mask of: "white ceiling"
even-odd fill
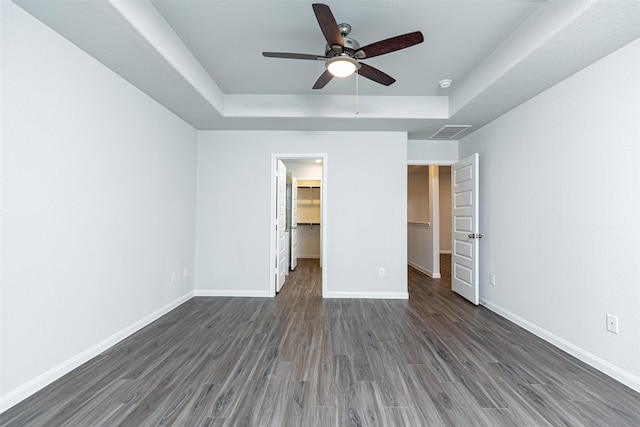
[[[332,80],[323,90],[315,91],[310,88],[325,68],[322,62],[262,57],[262,50],[323,55],[325,43],[309,1],[244,1],[138,0],[134,1],[30,0],[15,2],[198,129],[356,130],[407,131],[411,139],[427,139],[444,124],[474,125],[465,135],[634,39],[640,37],[640,0],[548,0],[526,0],[332,1],[328,3],[337,21],[352,24],[351,36],[364,45],[393,36],[419,30],[425,35],[424,44],[363,61],[396,78],[396,84],[386,87],[359,77],[356,115],[356,76]],[[440,89],[437,82],[447,77],[454,81],[449,89]]]
[[[189,3],[173,1],[151,1],[163,17],[172,27],[226,94],[284,94],[313,95],[312,85],[324,70],[323,62],[273,59],[262,58],[261,51],[282,51],[323,55],[326,44],[311,7],[311,2],[209,2]],[[394,36],[418,30],[423,32],[426,42],[408,49],[377,57],[365,62],[382,70],[396,78],[397,82],[388,88],[365,79],[360,82],[360,94],[388,96],[442,95],[437,84],[443,77],[461,81],[509,34],[540,6],[540,2],[466,2],[463,10],[457,2],[343,2],[329,4],[338,22],[346,22],[352,25],[351,37],[359,41],[362,46]],[[325,95],[354,94],[355,79],[334,79],[321,93]]]

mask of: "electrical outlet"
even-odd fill
[[[379,270],[379,277],[385,277],[385,269],[384,267],[380,267]]]
[[[611,314],[607,314],[606,316],[607,328],[608,331],[617,334],[619,333],[619,329],[618,316],[613,315]]]
[[[171,278],[171,284],[175,284],[176,282],[176,273],[172,273]]]
[[[186,279],[188,276],[189,269],[186,267],[184,267],[183,270],[183,279]]]
[[[490,285],[495,285],[496,281],[495,276],[495,274],[490,274]]]

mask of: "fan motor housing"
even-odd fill
[[[348,54],[349,56],[353,57],[356,51],[360,50],[360,45],[356,40],[349,37],[343,36],[343,40],[344,44],[343,52]],[[325,45],[325,55],[329,58],[336,56],[341,55],[341,52],[338,52],[328,45]]]
[[[346,23],[338,24],[338,28],[342,36],[343,40],[344,47],[338,46],[333,46],[325,45],[325,55],[327,58],[331,58],[342,55],[345,53],[351,57],[356,57],[355,53],[360,49],[360,44],[354,39],[347,36],[351,31],[352,28],[350,24]]]

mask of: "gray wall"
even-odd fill
[[[126,336],[137,328],[174,306],[193,292],[193,281],[182,277],[183,267],[193,270],[194,246],[196,138],[195,130],[11,2],[2,2],[2,53],[1,266],[1,405],[6,408]],[[171,285],[171,274],[176,272],[176,283]]]
[[[584,360],[640,390],[640,319],[638,308],[640,292],[637,264],[640,235],[640,142],[640,40],[636,40],[511,111],[460,142],[460,158],[475,152],[480,152],[481,224],[481,298],[493,309],[527,327]],[[605,316],[608,312],[619,316],[620,332],[617,336],[605,330]],[[496,286],[488,286],[490,273],[496,274]]]
[[[406,181],[406,134],[397,132],[271,132],[249,131],[207,131],[199,133],[198,162],[196,265],[196,291],[208,295],[221,294],[268,295],[271,277],[270,246],[271,153],[327,153],[327,181],[323,183],[323,191],[327,193],[327,217],[323,219],[323,227],[327,227],[327,258],[323,259],[323,274],[327,275],[328,288],[324,291],[333,297],[348,296],[407,298]],[[378,277],[378,267],[386,268],[386,277]]]

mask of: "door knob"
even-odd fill
[[[469,233],[468,238],[473,239],[478,239],[482,238],[482,234],[470,234]]]

